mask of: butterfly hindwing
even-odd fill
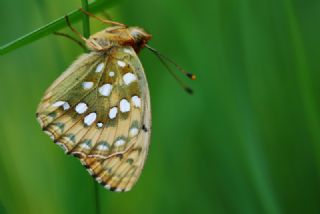
[[[147,93],[144,103],[144,107],[143,124],[141,130],[136,138],[132,139],[132,143],[130,147],[123,153],[115,153],[107,158],[88,157],[81,159],[82,164],[86,167],[91,175],[96,178],[97,181],[106,188],[110,190],[119,192],[128,191],[131,189],[138,179],[143,168],[146,158],[148,151],[150,139],[151,129],[151,124],[150,103],[149,96]]]
[[[115,47],[104,53],[95,52],[84,55],[74,62],[50,87],[45,94],[37,110],[37,117],[44,131],[50,135],[66,152],[79,157],[97,179],[110,189],[129,190],[137,179],[141,171],[148,149],[151,126],[150,104],[148,87],[143,68],[134,50],[129,47]]]

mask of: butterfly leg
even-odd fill
[[[103,48],[99,45],[95,43],[94,43],[90,40],[89,40],[83,36],[82,35],[82,34],[78,32],[75,28],[73,28],[69,20],[68,16],[65,16],[66,21],[68,26],[75,34],[79,36],[79,38],[83,40],[87,44],[91,47],[96,50],[102,50]]]
[[[62,36],[69,39],[74,42],[78,44],[83,50],[84,48],[84,51],[87,51],[87,49],[83,43],[75,38],[65,33],[58,32],[54,32],[53,34],[58,36]]]
[[[103,19],[94,15],[95,14],[89,13],[90,12],[83,10],[85,9],[80,8],[79,10],[87,15],[92,17],[102,22],[102,23],[114,25],[121,26],[125,28],[127,27],[127,26],[121,23],[113,21],[111,21],[107,19]]]
[[[112,21],[113,19],[109,13],[105,11],[103,11],[101,12],[103,16],[107,19]]]

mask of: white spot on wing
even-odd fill
[[[110,109],[109,113],[109,117],[110,119],[114,119],[116,116],[118,111],[117,107],[114,107]]]
[[[97,114],[94,112],[91,113],[86,116],[85,115],[84,122],[85,124],[89,126],[96,120]]]
[[[62,143],[60,142],[56,142],[57,145],[61,147],[64,151],[66,154],[68,151],[68,150],[66,146]]]
[[[99,93],[103,96],[109,96],[111,92],[112,89],[112,85],[110,84],[105,84],[99,88]]]
[[[126,73],[123,77],[123,81],[124,81],[126,85],[128,85],[137,79],[136,75],[135,75],[131,73]]]
[[[90,149],[90,146],[86,143],[82,143],[80,146],[81,148],[89,150],[87,149]]]
[[[131,111],[130,110],[130,104],[126,99],[122,99],[120,102],[120,111],[124,113],[125,112]]]
[[[129,132],[129,136],[132,137],[136,136],[137,135],[139,130],[137,129],[139,128],[134,128],[136,127],[132,128],[131,128]]]
[[[84,82],[83,81],[82,86],[84,89],[89,89],[93,87],[93,82]]]
[[[66,101],[58,101],[52,104],[53,107],[58,107],[62,106],[65,102]]]
[[[100,177],[96,177],[97,182],[100,183],[102,182],[102,178]]]
[[[126,192],[131,190],[131,188],[126,188],[124,191]]]
[[[99,73],[103,70],[104,66],[104,63],[102,63],[98,64],[98,66],[96,67],[96,71],[95,72]]]
[[[81,164],[83,165],[87,165],[85,161],[81,159],[80,160]]]
[[[68,110],[70,107],[69,103],[67,102],[66,101],[63,105],[63,109],[66,110]]]
[[[113,144],[118,147],[124,145],[125,144],[125,140],[121,139],[118,140]]]
[[[126,48],[123,49],[123,50],[125,53],[132,54],[132,51],[130,49]]]
[[[89,168],[87,168],[88,173],[91,175],[93,175],[93,170]]]
[[[43,126],[43,122],[41,118],[40,118],[38,115],[37,120],[41,125],[42,126]]]
[[[109,149],[107,145],[105,144],[101,144],[97,146],[97,149],[101,151],[105,151]]]
[[[99,128],[103,127],[103,123],[102,122],[98,122],[97,125]]]
[[[115,73],[114,71],[110,71],[109,74],[110,77],[112,77],[116,74]]]
[[[122,61],[118,60],[117,63],[120,67],[125,67],[126,65],[126,63]]]
[[[54,140],[55,137],[54,136],[51,132],[47,131],[44,131],[44,134],[45,132],[48,136],[49,134],[50,139]]]
[[[81,103],[77,104],[77,106],[75,107],[75,111],[79,114],[83,114],[88,108],[88,107],[86,103]]]
[[[132,100],[134,107],[140,107],[141,105],[141,100],[138,96],[134,96],[133,95]]]
[[[62,106],[64,110],[66,110],[70,108],[70,104],[69,106],[68,102],[62,101],[58,101],[52,104],[53,107],[58,107]]]

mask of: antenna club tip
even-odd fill
[[[193,94],[193,90],[191,88],[187,87],[186,86],[185,90],[188,94],[192,95]]]
[[[190,79],[195,80],[196,80],[196,76],[195,75],[191,73],[188,73],[186,74]]]

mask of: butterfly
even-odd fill
[[[91,52],[80,56],[46,91],[38,107],[36,116],[44,132],[48,134],[66,153],[77,157],[95,179],[107,189],[118,192],[129,191],[139,178],[147,156],[150,141],[151,127],[151,111],[149,91],[145,73],[137,54],[152,37],[147,33],[140,27],[128,27],[122,24],[117,24],[94,34],[85,40],[87,45]]]
[[[149,149],[151,130],[151,112],[149,88],[143,67],[137,55],[141,49],[145,47],[154,52],[164,65],[170,70],[163,58],[173,64],[189,78],[195,79],[194,75],[185,71],[170,59],[160,54],[154,49],[147,45],[152,36],[140,27],[129,27],[121,23],[102,19],[82,10],[86,14],[112,26],[92,35],[87,39],[71,26],[67,17],[67,22],[71,30],[77,34],[86,44],[90,52],[82,55],[64,72],[52,84],[46,91],[38,107],[36,116],[44,132],[48,134],[55,143],[63,149],[65,153],[77,157],[95,179],[107,189],[118,192],[123,192],[131,190],[141,174]],[[190,89],[185,87],[186,91],[190,93]]]

